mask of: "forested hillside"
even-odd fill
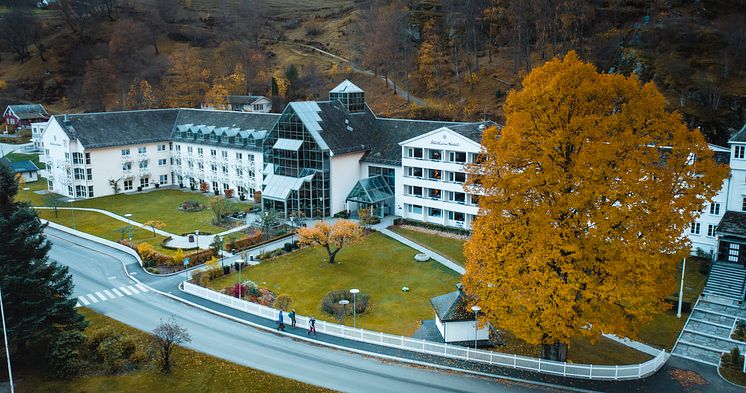
[[[53,0],[48,9],[38,9],[34,0],[0,0],[0,79],[8,84],[0,92],[0,103],[39,100],[58,112],[135,109],[171,106],[190,107],[223,103],[227,94],[259,94],[271,96],[278,111],[289,100],[324,98],[329,87],[347,77],[368,91],[368,101],[375,111],[388,116],[454,119],[501,118],[504,97],[528,71],[551,58],[573,50],[605,72],[635,74],[644,81],[652,81],[666,94],[668,109],[680,111],[692,127],[700,126],[711,142],[725,144],[730,129],[741,127],[746,119],[746,18],[744,12],[746,1],[658,0],[413,0],[407,1],[293,0]]]

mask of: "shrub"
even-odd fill
[[[234,190],[232,189],[226,189],[224,192],[225,199],[226,198],[232,198],[234,193]]]
[[[149,260],[153,259],[153,256],[156,252],[152,245],[150,243],[144,242],[143,243],[139,243],[136,247],[137,247],[137,251],[142,260]]]
[[[236,240],[229,242],[225,245],[226,251],[241,251],[261,242],[263,233],[259,230],[255,230],[245,238]]]
[[[232,287],[231,292],[231,296],[238,298],[241,297],[246,296],[246,290],[242,283],[237,283]]]
[[[346,316],[353,314],[353,295],[346,290],[335,290],[327,293],[322,300],[321,306],[322,310],[333,316],[337,317],[341,315]],[[367,311],[370,306],[370,297],[368,294],[360,292],[357,296],[356,302],[355,302],[357,314],[361,314]],[[339,301],[345,299],[350,302],[348,306],[342,307],[339,303]]]
[[[204,210],[206,207],[197,201],[192,200],[188,200],[183,202],[182,203],[179,207],[180,210],[188,212],[196,212]]]
[[[281,295],[276,298],[274,305],[274,308],[282,310],[287,311],[290,309],[290,305],[292,304],[292,300],[290,296],[286,295]]]
[[[258,285],[253,281],[249,280],[247,280],[242,283],[244,285],[244,289],[246,292],[248,296],[258,297],[260,294]]]
[[[737,323],[732,335],[731,338],[742,341],[746,341],[746,321],[740,319]]]
[[[276,297],[275,293],[267,288],[261,287],[263,288],[259,288],[259,295],[257,298],[256,302],[260,304],[265,306],[270,307],[275,303]]]
[[[108,373],[115,373],[121,371],[124,365],[124,349],[120,339],[111,337],[101,342],[96,349],[96,356],[102,363]]]
[[[292,251],[293,247],[292,243],[287,242],[285,243],[284,244],[283,249],[285,252],[289,252]]]
[[[47,352],[47,367],[51,376],[60,379],[69,379],[75,377],[80,372],[80,353],[79,349],[85,343],[85,337],[77,331],[63,331],[50,342]]]
[[[200,192],[206,192],[209,190],[209,186],[208,183],[204,182],[200,182],[199,187]]]
[[[86,338],[86,344],[89,350],[95,351],[98,347],[100,343],[108,339],[114,338],[118,338],[122,335],[111,327],[107,326],[90,331]]]
[[[394,221],[395,225],[408,225],[420,227],[448,233],[452,233],[464,236],[470,236],[470,231],[464,229],[449,227],[441,225],[430,223],[407,219],[398,219]]]

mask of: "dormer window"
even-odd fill
[[[330,100],[334,101],[338,101],[350,112],[362,112],[365,108],[365,104],[364,91],[350,81],[346,80],[330,91]]]

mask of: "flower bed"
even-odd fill
[[[142,260],[144,267],[153,273],[167,273],[184,269],[183,262],[183,258],[189,258],[190,262],[190,266],[194,266],[199,265],[209,260],[218,254],[213,248],[196,251],[185,255],[180,248],[175,256],[170,256],[156,251],[151,244],[143,242],[131,247],[136,251]],[[130,246],[128,241],[119,239],[119,243],[128,247]]]
[[[206,206],[205,206],[197,201],[192,200],[188,200],[183,202],[179,205],[178,210],[188,212],[197,212],[202,211],[206,209]]]
[[[732,339],[746,342],[746,321],[742,320],[738,320],[734,329],[731,335]]]

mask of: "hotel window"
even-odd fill
[[[123,171],[127,171],[132,169],[132,164],[131,162],[127,162],[122,165],[122,167]]]
[[[229,184],[225,183],[223,183],[223,190],[225,190],[229,189]]]
[[[441,199],[441,190],[437,189],[428,189],[428,197],[432,199]]]
[[[75,186],[76,197],[86,197],[86,188],[87,187],[78,185],[79,186]]]
[[[228,174],[228,167],[226,166],[222,166],[221,169],[222,169],[222,173],[224,174]]]
[[[222,157],[227,159],[228,157],[228,152],[226,151],[221,151],[221,153]]]
[[[92,180],[92,169],[88,168],[87,170],[86,168],[86,177],[88,181]]]
[[[203,170],[204,168],[204,167],[203,163],[199,162],[198,164],[198,168],[199,170]]]
[[[408,170],[408,174],[409,176],[418,177],[422,177],[423,173],[423,169],[421,168],[413,167],[409,167]]]
[[[164,144],[162,144],[157,146],[157,151],[166,151],[166,145]]]
[[[160,166],[164,166],[167,165],[167,160],[165,159],[159,159],[158,161],[158,165]]]
[[[91,163],[91,157],[90,153],[86,152],[85,155],[85,161],[86,165],[90,165]]]
[[[168,175],[160,175],[159,179],[159,183],[162,185],[164,185],[168,183]]]
[[[451,192],[450,195],[450,200],[458,203],[465,204],[466,198],[466,194],[462,192]]]
[[[416,186],[409,186],[409,194],[414,196],[421,197],[422,195],[422,187]]]
[[[133,189],[133,184],[132,180],[125,180],[123,184],[123,187],[125,191],[129,191]]]
[[[199,155],[203,155],[203,148],[199,147],[201,148],[197,148],[197,154]]]
[[[449,211],[449,219],[455,221],[461,221],[461,222],[465,221],[465,214],[461,212],[457,212]]]
[[[479,196],[477,195],[470,195],[472,205],[478,205],[479,203]]]
[[[181,166],[182,164],[182,163],[181,159],[176,159],[176,164],[177,166]]]
[[[81,153],[74,152],[73,154],[72,152],[73,164],[83,164],[84,162],[83,154]]]
[[[408,149],[409,155],[408,153],[409,157],[414,158],[423,158],[423,149],[421,148],[410,148]]]
[[[433,208],[428,208],[429,212],[429,216],[439,218],[437,217],[442,217],[442,211],[441,209]]]
[[[746,146],[741,145],[739,146],[735,146],[734,154],[734,158],[739,159],[744,159],[746,156]]]
[[[214,190],[218,190],[218,183],[213,181],[212,184],[213,191]]]
[[[464,183],[466,180],[466,173],[462,172],[449,172],[448,175],[448,180],[452,182]]]
[[[177,144],[175,146],[175,150],[177,151],[181,151],[180,146],[181,145]]]
[[[745,196],[742,200],[742,211],[746,211],[746,198]]]
[[[193,147],[191,146],[187,146],[187,151],[188,153],[192,153],[193,151]]]
[[[440,175],[442,174],[440,170],[434,169],[428,169],[428,179],[436,180],[440,180],[442,176]]]
[[[236,159],[238,160],[242,160],[242,153],[238,152],[236,152]]]
[[[720,204],[718,203],[712,203],[710,206],[710,214],[715,215],[719,215],[720,208]]]
[[[416,205],[407,205],[409,206],[409,210],[411,213],[418,214],[422,214],[422,206]]]
[[[187,163],[188,168],[191,168],[189,169],[193,168],[193,162],[189,161]]]
[[[74,168],[74,178],[77,180],[85,180],[85,173],[84,169],[80,168]]]
[[[142,146],[144,147],[138,147],[138,153],[141,154],[145,154],[147,151],[146,147]]]
[[[431,160],[435,160],[440,161],[442,157],[442,151],[440,150],[436,150],[430,149],[428,152],[428,158]]]
[[[237,168],[236,169],[236,175],[239,176],[243,176],[243,169],[239,167]]]
[[[213,172],[217,172],[217,165],[213,164],[211,164],[211,171]]]
[[[735,243],[730,243],[729,245],[728,256],[728,260],[731,262],[738,262],[739,253],[740,245]]]
[[[210,155],[213,157],[216,157],[217,155],[217,151],[215,149],[211,149],[210,151]]]
[[[715,235],[715,230],[716,226],[711,224],[709,226],[708,224],[707,236],[710,237],[714,237]]]
[[[70,154],[69,152],[65,152],[64,155],[66,160],[70,160]]]
[[[690,232],[692,234],[699,235],[701,226],[700,223],[696,222],[691,223]]]
[[[253,110],[258,111],[262,111],[264,106],[263,104],[253,104]]]
[[[466,163],[467,153],[465,152],[449,152],[449,161],[459,163]]]
[[[90,198],[94,197],[93,186],[88,186],[88,197]]]
[[[140,186],[144,188],[149,187],[149,177],[142,177],[144,178],[140,178]]]
[[[139,164],[139,168],[144,169],[148,168],[148,161],[146,160],[144,161],[140,161]]]

